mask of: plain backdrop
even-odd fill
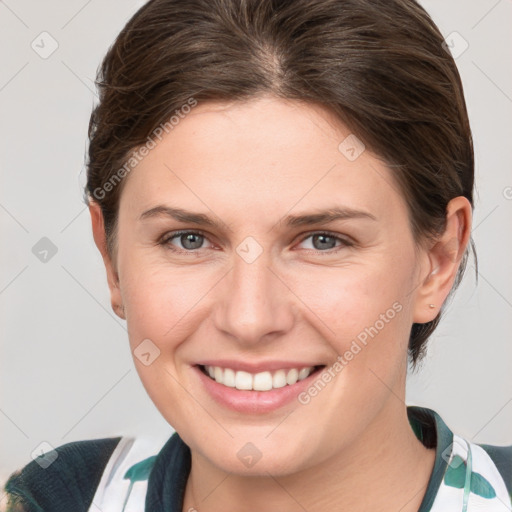
[[[132,434],[160,436],[164,441],[173,431],[151,402],[139,380],[130,352],[125,324],[111,312],[104,267],[92,239],[89,215],[82,200],[87,129],[91,108],[97,100],[94,85],[96,70],[109,46],[130,17],[145,2],[132,0],[7,0],[0,3],[0,166],[0,327],[1,331],[0,458],[0,480],[28,461],[42,442],[55,446],[76,440]],[[512,240],[512,176],[511,165],[512,129],[512,3],[508,0],[426,0],[422,2],[457,55],[456,62],[462,78],[475,142],[477,192],[473,231],[479,258],[479,284],[475,284],[473,260],[469,262],[466,276],[435,335],[431,338],[428,356],[421,370],[409,378],[406,403],[434,408],[454,431],[477,443],[512,444]]]

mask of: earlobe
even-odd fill
[[[457,274],[461,260],[464,254],[470,238],[472,211],[471,205],[465,197],[459,196],[449,202],[446,211],[446,224],[445,231],[429,249],[426,260],[428,262],[422,283],[417,289],[413,321],[415,323],[425,323],[434,320],[451,290]]]
[[[107,248],[106,238],[103,215],[99,204],[92,200],[89,201],[89,210],[91,217],[91,223],[95,244],[100,252],[105,266],[111,299],[111,306],[113,310],[120,318],[125,319],[125,314],[121,292],[119,286],[119,279],[118,275]]]

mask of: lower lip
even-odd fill
[[[273,411],[288,404],[297,399],[297,396],[308,387],[311,383],[319,374],[323,368],[315,371],[306,378],[302,380],[298,381],[294,384],[266,391],[242,390],[226,386],[217,382],[205,374],[197,365],[193,367],[207,391],[213,399],[221,405],[242,413],[252,414],[259,414]]]

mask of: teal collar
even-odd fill
[[[408,418],[412,428],[418,439],[428,448],[436,448],[436,453],[434,467],[428,483],[427,489],[418,512],[429,512],[431,509],[443,479],[451,452],[451,448],[453,441],[453,433],[435,411],[427,408],[416,406],[408,406],[407,409]]]

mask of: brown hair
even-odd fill
[[[329,109],[376,155],[392,168],[398,185],[408,204],[411,227],[416,243],[432,238],[444,231],[447,202],[457,196],[464,196],[473,204],[474,160],[472,139],[460,77],[453,59],[445,48],[442,35],[425,10],[415,0],[150,0],[130,19],[108,51],[98,71],[97,83],[100,100],[90,118],[86,193],[100,205],[104,218],[108,250],[115,260],[118,204],[127,172],[126,163],[135,148],[148,143],[154,131],[193,99],[200,102],[212,100],[241,101],[266,93],[277,97],[321,104]],[[427,339],[439,323],[441,312],[432,322],[412,325],[408,352],[414,367],[424,354]],[[468,249],[459,268],[453,291],[460,283],[467,261]],[[472,239],[469,246],[476,255]]]

